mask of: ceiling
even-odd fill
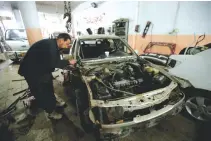
[[[64,1],[35,1],[36,3],[36,7],[38,12],[48,13],[51,14],[64,14]],[[70,1],[71,3],[71,11],[74,11],[75,8],[86,1]],[[11,3],[13,7],[17,7],[17,1],[10,1],[10,3]],[[95,3],[100,4],[104,3],[102,2],[104,1],[98,1]],[[91,0],[90,3],[89,7],[91,7]],[[67,2],[69,2],[68,0]]]
[[[60,8],[64,9],[64,1],[36,1],[37,6],[38,5],[47,6],[51,6],[56,8]],[[79,5],[84,2],[86,1],[71,1],[71,10],[73,10]]]

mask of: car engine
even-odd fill
[[[135,96],[135,95],[161,88],[162,88],[170,84],[170,80],[165,76],[158,71],[158,70],[146,65],[140,65],[139,63],[133,62],[122,62],[118,64],[106,64],[100,65],[96,67],[90,68],[86,70],[85,75],[92,91],[94,100],[95,99],[104,100],[113,99],[117,99],[123,97]]]

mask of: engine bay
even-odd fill
[[[135,95],[162,88],[170,84],[171,80],[161,73],[156,69],[150,66],[145,64],[143,65],[138,63],[134,61],[127,61],[123,62],[115,63],[110,63],[99,65],[97,65],[94,67],[89,68],[84,71],[84,75],[87,81],[88,82],[93,94],[93,99],[104,100],[112,100],[126,97],[135,96]]]

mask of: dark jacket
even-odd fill
[[[63,68],[69,64],[69,61],[67,60],[61,60],[60,57],[59,49],[57,45],[57,43],[55,39],[43,39],[33,44],[27,52],[20,65],[18,72],[21,76],[39,76],[44,74],[53,72],[55,68]]]

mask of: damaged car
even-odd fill
[[[182,110],[184,103],[185,96],[181,91],[177,82],[177,80],[172,77],[164,70],[140,58],[132,48],[123,40],[117,36],[93,35],[79,37],[74,42],[72,49],[71,47],[70,55],[77,60],[77,67],[73,68],[66,67],[64,86],[67,87],[71,87],[69,94],[71,96],[76,100],[76,105],[81,124],[85,131],[89,131],[94,129],[95,133],[97,133],[96,138],[100,140],[110,140],[128,135],[132,132],[145,128],[151,127],[157,124],[162,120],[177,115]]]
[[[211,58],[210,53],[211,55],[211,49],[209,48],[194,54],[190,55],[168,55],[154,54],[150,53],[141,55],[140,57],[154,64],[161,66],[168,71],[171,76],[179,80],[181,86],[184,85],[189,84],[185,87],[181,89],[186,95],[186,102],[183,114],[187,117],[191,119],[193,119],[199,122],[204,122],[211,121],[211,81],[209,78],[211,66],[210,60]]]

